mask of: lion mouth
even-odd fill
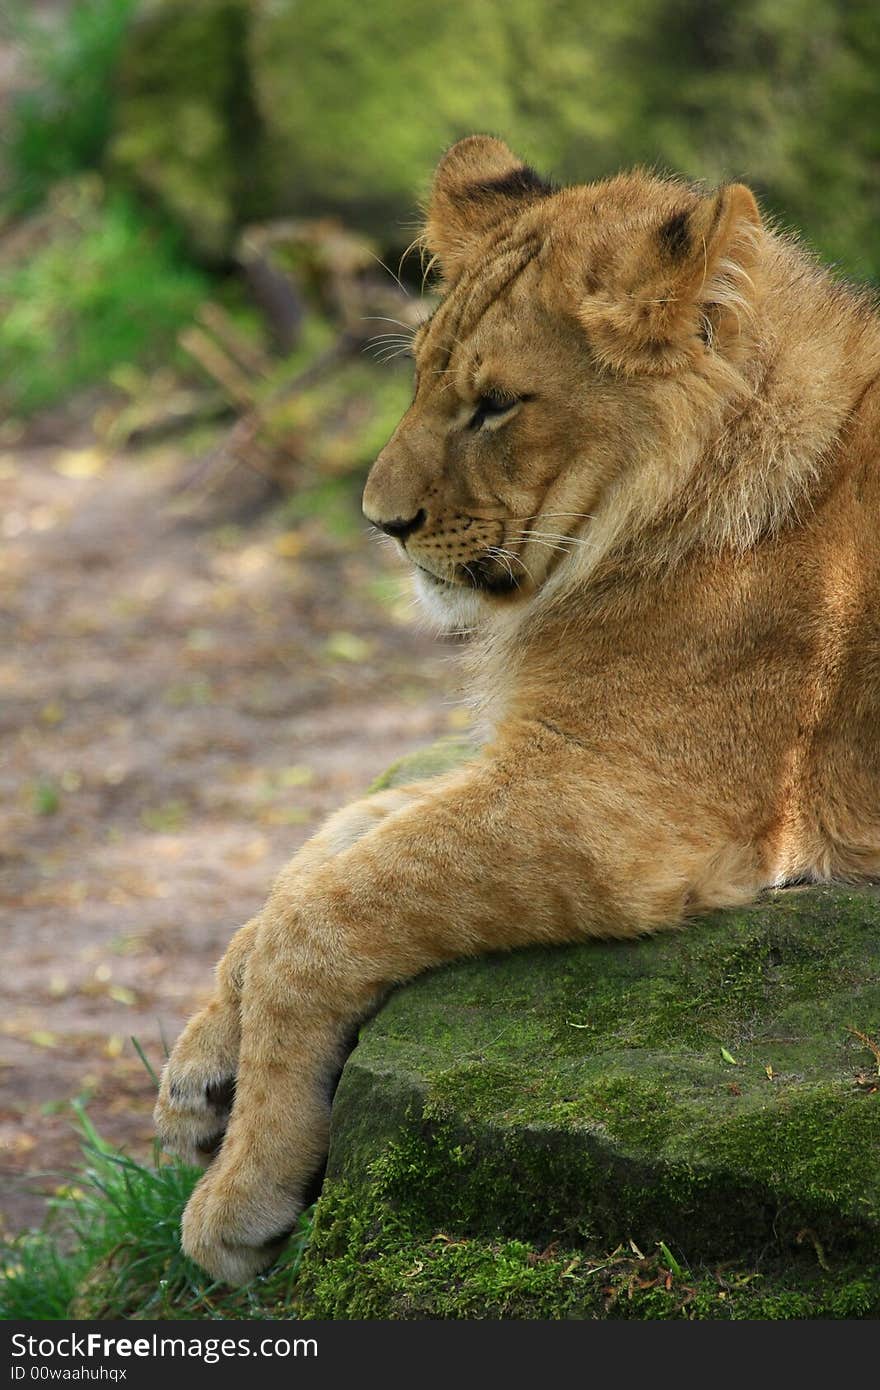
[[[455,567],[454,578],[444,578],[414,561],[415,567],[435,586],[448,589],[465,588],[495,595],[500,595],[514,592],[518,587],[517,579],[510,573],[500,568],[497,561],[490,557],[483,557]]]
[[[496,559],[489,557],[484,557],[457,568],[463,572],[464,582],[478,591],[499,594],[510,593],[517,589],[518,583],[512,572],[501,567]]]

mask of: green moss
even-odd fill
[[[299,1314],[319,1318],[642,1319],[730,1319],[859,1318],[880,1316],[880,1265],[852,1262],[833,1272],[823,1269],[814,1246],[808,1244],[796,1259],[691,1267],[673,1255],[679,1270],[672,1270],[664,1250],[653,1247],[635,1251],[629,1244],[604,1251],[594,1243],[540,1245],[519,1239],[475,1237],[452,1232],[447,1224],[416,1231],[375,1188],[369,1195],[340,1181],[326,1186],[297,1287]]]
[[[845,15],[831,0],[793,0],[784,9],[746,0],[733,11],[685,0],[624,0],[613,7],[589,0],[535,6],[527,0],[467,0],[438,7],[427,0],[411,0],[403,27],[394,0],[353,8],[348,0],[327,0],[321,7],[281,3],[259,9],[250,35],[256,91],[278,170],[275,185],[293,204],[331,206],[385,233],[410,211],[442,149],[461,135],[480,129],[500,133],[534,163],[563,178],[591,179],[638,161],[678,169],[691,176],[719,180],[746,172],[788,216],[811,230],[830,255],[863,270],[878,266],[877,193],[869,172],[876,153],[876,136],[858,116],[880,56],[868,3],[850,4]],[[291,83],[291,57],[308,55]]]
[[[828,1251],[878,1248],[876,1155],[880,1150],[880,1110],[871,1097],[819,1091],[789,1108],[768,1107],[740,1118],[727,1110],[701,1126],[669,1080],[604,1078],[543,1118],[533,1090],[492,1069],[481,1091],[485,1117],[475,1119],[473,1077],[451,1086],[448,1075],[426,1093],[387,1074],[366,1084],[356,1068],[340,1094],[330,1175],[378,1189],[419,1228],[435,1224],[469,1234],[518,1236],[540,1242],[590,1236],[604,1243],[676,1239],[695,1257],[717,1259],[753,1254],[769,1242],[779,1249],[793,1246],[808,1228]],[[360,1124],[350,1122],[354,1108],[360,1108]]]

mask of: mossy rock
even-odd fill
[[[252,91],[246,49],[250,5],[243,0],[141,0],[122,52],[116,83],[115,129],[108,152],[108,168],[161,204],[186,231],[196,251],[206,260],[222,260],[230,253],[237,228],[265,212],[266,197],[262,172],[264,143]]]
[[[877,126],[862,116],[875,94],[880,38],[872,0],[792,0],[784,7],[748,0],[736,6],[708,6],[701,0],[563,0],[542,7],[529,0],[411,0],[403,19],[397,0],[320,0],[143,0],[123,56],[113,160],[116,168],[160,198],[187,226],[200,249],[213,255],[230,249],[233,228],[263,216],[333,212],[397,249],[412,240],[416,201],[444,147],[473,130],[496,132],[536,165],[560,180],[589,180],[640,162],[713,181],[747,176],[773,210],[804,231],[829,256],[860,276],[880,274],[880,189],[876,180]]]
[[[323,1317],[880,1317],[880,1075],[868,1040],[880,1039],[880,893],[874,888],[823,887],[775,892],[747,910],[715,914],[676,932],[627,943],[603,943],[490,957],[437,970],[398,990],[362,1032],[335,1095],[328,1174],[297,1296],[308,1311]],[[429,756],[439,771],[468,751],[449,743]],[[423,757],[392,770],[396,783],[426,774]]]

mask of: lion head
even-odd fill
[[[370,472],[363,499],[366,518],[400,543],[416,573],[421,598],[445,626],[472,626],[498,608],[528,602],[566,569],[589,566],[632,529],[657,523],[693,481],[707,449],[753,392],[756,370],[750,326],[760,293],[761,246],[768,240],[752,192],[737,183],[712,192],[639,170],[594,184],[556,189],[495,139],[476,135],[454,145],[438,165],[429,202],[424,240],[442,275],[443,299],[412,340],[416,371],[414,400]]]

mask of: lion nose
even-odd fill
[[[408,520],[398,518],[387,521],[372,521],[376,526],[388,535],[405,543],[410,536],[422,527],[426,519],[426,513],[424,509],[420,509],[415,515]]]

